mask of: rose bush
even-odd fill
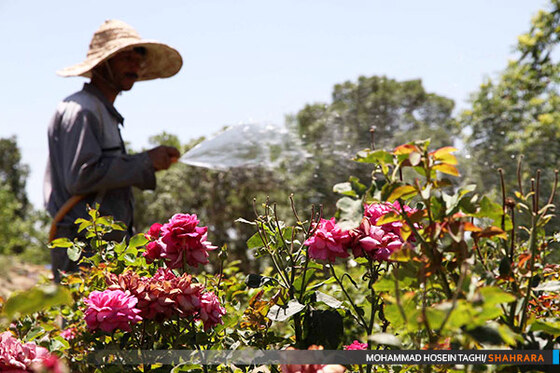
[[[559,348],[560,326],[558,318],[560,266],[549,261],[549,253],[560,240],[559,235],[547,236],[543,227],[549,222],[555,194],[539,199],[538,176],[528,193],[503,191],[502,204],[476,193],[473,186],[454,187],[448,176],[459,176],[452,147],[429,150],[429,142],[413,142],[388,151],[362,150],[354,160],[373,165],[372,180],[365,184],[354,178],[333,188],[342,195],[336,217],[324,218],[320,207],[313,207],[306,218],[292,206],[293,218],[279,220],[274,203],[255,204],[255,219],[238,221],[252,225],[257,232],[247,240],[247,248],[262,265],[262,273],[242,274],[235,263],[228,262],[226,247],[219,249],[208,242],[208,227],[201,226],[196,214],[175,214],[165,224],[153,223],[148,232],[131,237],[128,242],[113,242],[103,239],[109,231],[125,227],[91,208],[90,219],[77,220],[94,253],[79,259],[87,243],[58,240],[52,244],[68,248],[69,256],[85,265],[80,273],[63,275],[62,288],[43,287],[15,295],[2,304],[2,326],[20,337],[6,344],[23,350],[27,343],[36,343],[35,353],[3,352],[2,364],[16,364],[18,369],[32,370],[34,365],[61,357],[75,371],[122,371],[114,355],[95,359],[93,351],[197,350],[276,349],[456,349],[501,348],[512,349]],[[175,361],[162,363],[145,358],[125,365],[130,371],[170,371],[193,371],[248,372],[256,367],[210,366]],[[273,368],[288,372],[370,371],[372,366],[283,365]],[[386,373],[394,368],[378,366],[375,370]],[[64,328],[54,320],[62,315]],[[416,371],[419,367],[404,367],[404,371]],[[51,357],[38,360],[47,350]]]

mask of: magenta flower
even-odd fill
[[[380,225],[377,224],[380,218],[391,212],[398,214],[402,211],[398,200],[393,203],[386,202],[382,203],[376,203],[364,206],[364,218],[360,226],[350,232],[352,239],[351,247],[355,257],[363,256],[366,254],[372,258],[379,261],[389,261],[392,253],[400,249],[404,243],[401,234],[401,229],[404,224],[400,221],[396,221]],[[409,216],[417,211],[404,204],[403,209]],[[412,236],[409,240],[413,240]]]
[[[198,315],[199,319],[203,321],[205,331],[213,327],[218,324],[223,324],[222,317],[226,312],[225,308],[221,305],[218,298],[214,293],[208,292],[209,293],[204,293],[200,299],[200,309]]]
[[[395,203],[383,202],[385,203],[375,203],[368,205],[364,205],[364,216],[372,225],[376,225],[379,218],[385,215],[390,212],[397,214],[401,214],[401,207],[398,201],[393,202]],[[402,226],[402,221],[394,221],[396,222],[387,223],[380,226],[387,232],[392,232],[399,236],[400,236],[400,230]],[[417,211],[417,210],[410,207],[406,205],[403,205],[404,210],[409,216]]]
[[[0,334],[0,371],[5,372],[29,372],[31,367],[35,364],[41,364],[43,360],[47,359],[50,355],[46,348],[38,346],[34,343],[30,342],[23,344],[8,331],[7,331]]]
[[[361,238],[358,239],[358,247],[353,250],[355,256],[359,256],[359,250],[363,250],[369,254],[373,258],[380,261],[385,261],[389,260],[391,254],[402,247],[403,242],[400,236],[390,231],[386,231],[383,227],[377,226],[371,226],[367,220],[362,222],[360,229],[362,233]]]
[[[154,260],[161,258],[161,254],[162,248],[161,242],[159,240],[157,241],[153,241],[149,242],[146,246],[146,249],[142,256],[145,257],[147,263],[149,264],[154,262]]]
[[[150,228],[147,234],[145,235],[147,239],[155,240],[159,238],[161,235],[161,230],[162,224],[158,223],[154,223]]]
[[[207,239],[207,227],[198,227],[199,220],[195,214],[175,214],[169,221],[161,227],[161,257],[165,259],[166,263],[169,268],[181,268],[184,262],[191,266],[196,267],[200,264],[204,264],[208,263],[208,251],[216,249]]]
[[[337,257],[344,258],[349,256],[349,255],[344,246],[349,243],[351,239],[348,231],[343,230],[335,223],[335,218],[331,218],[330,220],[321,219],[317,226],[313,236],[307,239],[303,244],[308,246],[308,252],[310,257],[315,259],[333,262],[335,261]]]
[[[361,343],[357,340],[354,340],[352,344],[344,346],[344,350],[367,350],[367,343]]]
[[[61,331],[60,336],[66,340],[71,340],[75,338],[77,334],[77,330],[75,327],[71,327]]]
[[[106,290],[102,292],[98,291],[93,291],[85,301],[88,307],[85,312],[85,318],[88,328],[92,330],[100,329],[105,332],[112,332],[117,329],[125,331],[131,331],[130,325],[140,321],[143,319],[137,314],[141,312],[135,307],[138,301],[135,297],[121,290]]]

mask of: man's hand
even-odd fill
[[[152,162],[153,167],[157,171],[161,170],[165,170],[169,168],[171,164],[176,162],[180,156],[179,151],[175,147],[162,145],[152,149],[147,152]]]

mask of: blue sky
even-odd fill
[[[107,1],[48,1],[0,0],[0,84],[1,89],[0,137],[16,135],[24,160],[32,168],[27,188],[31,201],[38,207],[42,207],[42,180],[48,152],[46,134],[48,122],[58,101],[79,89],[86,80],[82,78],[62,78],[55,75],[55,71],[83,60],[93,32],[107,19],[120,19],[134,26],[142,37],[164,41],[179,50],[184,60],[183,69],[173,78],[139,83],[130,91],[118,97],[114,104],[126,119],[123,137],[136,149],[147,146],[148,137],[164,131],[177,134],[184,143],[195,137],[211,135],[224,126],[244,122],[283,123],[285,114],[295,113],[308,103],[329,101],[333,85],[365,75],[384,75],[399,80],[422,78],[426,90],[454,99],[459,109],[466,107],[469,94],[476,90],[485,77],[494,77],[514,55],[513,47],[519,34],[528,30],[531,17],[548,3],[542,0],[477,0],[461,1],[439,0],[372,0],[368,1],[300,0],[265,1],[261,0]]]

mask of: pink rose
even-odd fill
[[[150,228],[147,234],[145,235],[147,239],[155,240],[159,238],[161,234],[161,230],[162,224],[158,223],[154,223]]]
[[[28,372],[34,364],[39,364],[50,356],[49,352],[46,348],[38,346],[34,343],[30,342],[23,344],[8,331],[7,331],[0,334],[0,371],[5,372]]]
[[[154,260],[161,258],[161,253],[162,249],[161,242],[159,241],[151,241],[146,245],[146,249],[142,256],[146,258],[146,262],[150,264],[154,262]]]
[[[77,330],[75,327],[71,327],[61,331],[60,336],[69,341],[75,338],[77,334]]]
[[[125,331],[131,331],[130,325],[140,321],[143,319],[137,314],[141,312],[135,307],[138,301],[135,297],[120,290],[106,290],[102,292],[98,291],[93,291],[85,301],[88,307],[85,312],[85,319],[88,327],[92,330],[100,329],[105,332],[112,332],[117,329]]]
[[[221,305],[218,298],[214,293],[208,292],[209,293],[204,293],[200,299],[200,308],[198,318],[203,321],[205,331],[213,327],[218,324],[223,324],[222,317],[226,312],[225,308]]]
[[[308,252],[310,257],[315,259],[333,262],[335,261],[337,257],[344,258],[349,256],[349,255],[344,246],[349,243],[351,239],[348,231],[342,230],[336,223],[334,217],[329,220],[321,219],[317,225],[315,230],[313,236],[307,239],[303,244],[308,246]]]
[[[207,227],[198,227],[199,220],[195,214],[175,214],[161,229],[161,257],[165,259],[166,263],[169,268],[181,268],[184,262],[191,266],[196,267],[200,264],[204,264],[208,263],[208,251],[217,248],[207,241]]]
[[[361,343],[357,340],[354,340],[352,344],[344,346],[344,350],[367,350],[367,343]]]

